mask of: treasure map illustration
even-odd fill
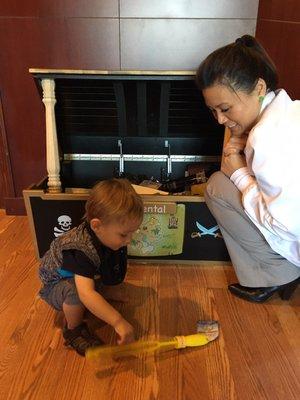
[[[133,236],[131,243],[128,247],[128,255],[133,256],[143,257],[150,256],[164,256],[181,254],[183,249],[184,232],[185,224],[185,204],[177,204],[175,214],[145,213],[143,221],[138,231]]]

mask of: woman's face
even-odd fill
[[[217,121],[230,129],[232,134],[236,136],[240,136],[250,131],[257,121],[261,106],[259,100],[259,96],[266,93],[260,93],[260,87],[257,87],[249,94],[242,91],[234,91],[230,88],[221,84],[216,84],[207,88],[202,91],[206,104],[212,112]]]

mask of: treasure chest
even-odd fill
[[[45,115],[48,177],[23,192],[38,258],[43,255],[54,238],[64,233],[81,222],[90,188],[97,182],[112,177],[127,177],[143,197],[145,213],[144,220],[128,249],[130,257],[135,260],[169,262],[227,261],[229,257],[219,227],[204,202],[203,189],[210,174],[219,169],[225,130],[218,125],[208,110],[201,95],[197,89],[193,71],[128,71],[52,70],[30,69],[45,108]]]

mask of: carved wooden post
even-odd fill
[[[46,116],[46,154],[48,177],[48,188],[49,192],[54,193],[61,193],[60,168],[57,134],[56,128],[55,113],[54,107],[56,102],[55,93],[55,81],[52,79],[42,79],[43,97],[43,102],[45,106]]]

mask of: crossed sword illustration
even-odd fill
[[[214,236],[215,238],[220,237],[218,238],[222,238],[222,237],[221,233],[216,232],[219,228],[219,226],[218,225],[214,226],[213,227],[208,229],[206,228],[198,222],[196,220],[196,225],[200,232],[193,232],[191,235],[192,239],[193,238],[199,237],[207,235]]]

